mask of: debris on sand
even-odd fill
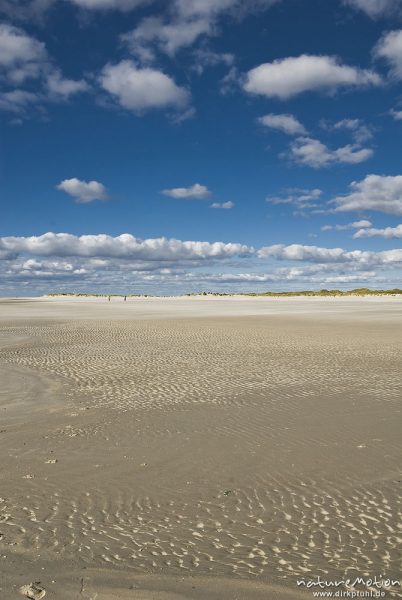
[[[47,594],[40,582],[34,582],[27,585],[21,586],[19,590],[22,595],[24,595],[31,600],[41,600]]]

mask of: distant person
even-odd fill
[[[124,297],[124,301],[126,301],[127,297],[125,295]]]
[[[110,303],[111,298],[112,297],[108,296],[108,300]]]

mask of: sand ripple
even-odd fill
[[[8,463],[1,469],[0,548],[4,554],[34,552],[51,560],[75,560],[89,567],[107,565],[140,573],[196,574],[261,579],[294,586],[298,576],[342,577],[384,575],[398,578],[401,562],[402,534],[400,457],[401,339],[398,330],[330,324],[263,318],[233,319],[165,321],[91,321],[8,325],[2,328],[3,336],[18,336],[19,344],[0,347],[0,364],[41,374],[58,381],[59,411],[53,420],[37,424],[34,433],[27,420],[19,429],[10,421],[0,438]]]

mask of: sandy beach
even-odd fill
[[[22,598],[20,587],[38,581],[50,600],[179,599],[293,599],[314,597],[297,580],[333,580],[378,577],[401,579],[402,539],[401,499],[402,417],[402,300],[397,297],[340,298],[251,298],[241,297],[133,298],[61,299],[0,299],[0,451],[0,599]],[[401,597],[401,588],[387,589],[386,597]]]

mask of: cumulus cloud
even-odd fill
[[[348,194],[334,198],[331,202],[335,205],[335,212],[359,211],[370,210],[396,215],[402,215],[402,175],[394,176],[388,176],[371,174],[366,176],[363,180],[352,182],[350,186],[351,192]]]
[[[251,247],[237,243],[186,241],[163,238],[141,240],[127,233],[116,237],[103,234],[78,236],[64,233],[48,233],[41,236],[0,238],[0,268],[1,292],[5,295],[27,293],[31,295],[38,293],[80,291],[106,293],[110,291],[124,293],[177,293],[189,291],[211,290],[246,291],[261,284],[270,282],[279,284],[281,289],[297,288],[297,283],[310,288],[322,287],[328,283],[347,284],[354,281],[369,281],[374,285],[384,281],[393,286],[402,266],[402,249],[378,252],[350,251],[339,248],[324,248],[294,244],[267,246],[257,252]],[[275,268],[266,260],[296,262]],[[200,272],[199,268],[214,264],[213,272]],[[248,267],[247,271],[239,271],[241,258]],[[224,263],[226,271],[216,272],[216,265]],[[374,268],[386,274],[385,278],[378,275]]]
[[[243,86],[248,93],[283,99],[287,99],[307,91],[333,91],[342,87],[350,87],[380,85],[381,77],[373,71],[341,64],[338,58],[331,56],[301,55],[297,57],[290,57],[276,60],[271,63],[264,63],[249,71],[245,78]]]
[[[115,237],[104,234],[76,236],[68,233],[57,233],[49,232],[40,236],[22,237],[13,236],[0,238],[0,251],[16,254],[30,254],[36,256],[79,257],[134,259],[138,260],[161,261],[195,260],[200,259],[219,259],[236,256],[243,256],[252,253],[253,249],[243,244],[235,243],[196,241],[184,241],[166,238],[144,239],[137,238],[130,234],[123,234]]]
[[[225,201],[227,202],[219,203],[213,203],[211,204],[211,208],[216,209],[221,209],[228,210],[234,208],[235,204],[231,201]]]
[[[392,31],[384,35],[375,47],[374,52],[375,56],[386,60],[390,67],[390,75],[397,80],[402,80],[402,29],[400,30]]]
[[[38,77],[47,62],[48,58],[45,44],[26,34],[22,29],[6,24],[0,24],[0,69],[5,73],[7,78],[11,81],[19,84],[23,83],[26,79]]]
[[[46,57],[47,53],[44,44],[36,40],[28,35],[21,29],[8,24],[0,24],[0,65],[9,67],[22,62],[31,61],[39,61]]]
[[[21,29],[7,24],[1,24],[0,29],[0,75],[3,75],[3,90],[0,95],[0,109],[24,115],[28,113],[28,108],[49,101],[55,102],[68,100],[72,96],[78,93],[89,91],[89,85],[83,80],[77,81],[65,78],[60,71],[52,62],[43,43],[30,36]],[[30,89],[22,89],[22,86],[34,80],[37,84],[37,88],[34,92]]]
[[[402,238],[402,223],[394,227],[376,228],[364,228],[360,229],[355,233],[353,237],[357,239],[357,238],[380,237],[387,239]]]
[[[57,185],[56,189],[63,191],[74,198],[77,203],[90,203],[96,200],[108,200],[108,194],[106,188],[102,183],[95,181],[90,181],[88,182],[80,180],[76,178],[73,178],[64,180]]]
[[[278,130],[290,135],[301,135],[306,134],[305,128],[293,115],[289,114],[276,114],[270,113],[259,118],[258,122],[266,127]]]
[[[378,265],[385,266],[402,264],[402,249],[396,249],[378,252],[358,250],[348,251],[341,248],[328,248],[296,244],[288,245],[278,244],[261,248],[256,254],[261,258],[274,258],[278,260],[296,261],[300,261],[321,263],[350,264],[362,267],[370,267]]]
[[[187,90],[179,86],[167,75],[161,71],[150,68],[140,68],[133,62],[129,60],[124,60],[114,65],[109,64],[104,67],[99,78],[100,83],[102,88],[114,97],[123,108],[139,113],[145,110],[170,107],[177,108],[183,108],[188,104],[189,94]]]
[[[297,162],[315,168],[323,168],[335,163],[356,164],[362,162],[370,158],[373,154],[373,150],[369,148],[362,148],[357,144],[348,144],[333,150],[329,148],[323,143],[316,139],[304,136],[305,137],[299,137],[290,145],[290,156]]]
[[[179,199],[204,199],[210,197],[212,194],[208,187],[195,182],[192,186],[167,189],[162,190],[161,194],[174,198]]]
[[[402,0],[344,0],[345,4],[347,4],[355,8],[364,11],[368,15],[373,18],[389,15],[402,12]]]

